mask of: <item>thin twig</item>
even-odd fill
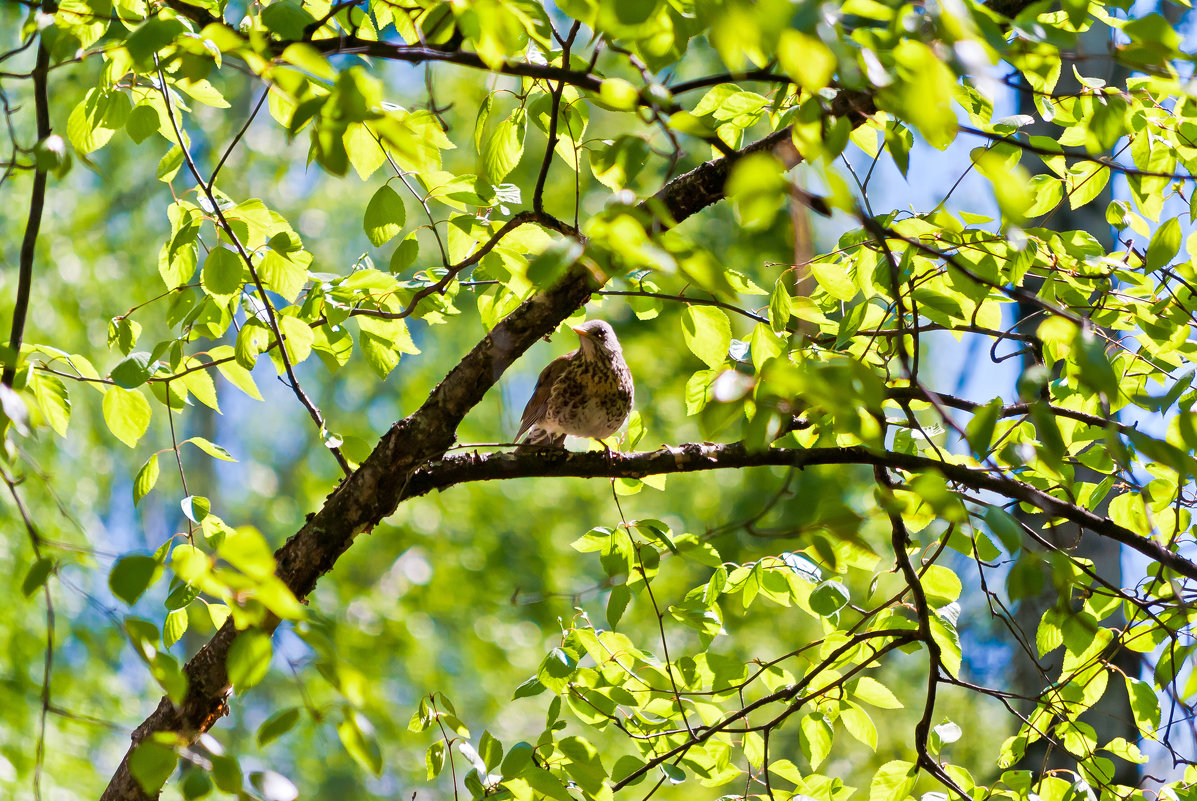
[[[539,214],[544,213],[543,202],[543,193],[548,173],[558,138],[557,132],[562,95],[566,84],[561,79],[552,94],[551,115],[545,154],[541,164],[532,200],[534,211]],[[571,47],[581,25],[581,21],[575,21],[563,43],[563,51],[562,62],[564,67],[569,68]]]
[[[242,126],[226,148],[214,169],[206,185],[207,192],[211,193],[218,174],[230,155],[241,140],[256,117],[269,94],[270,88],[266,87]]]
[[[247,267],[268,320],[268,324],[280,345],[279,352],[291,389],[317,426],[322,440],[333,455],[344,473],[348,476],[352,471],[339,446],[331,445],[326,441],[326,425],[322,414],[301,387],[285,347],[285,338],[279,325],[275,311],[251,257],[227,220],[220,205],[211,188],[205,182],[185,142],[176,116],[164,73],[155,54],[159,86],[174,133],[187,165],[198,186],[202,189],[221,227]]]
[[[14,302],[9,341],[12,363],[6,363],[0,376],[0,382],[6,387],[12,386],[23,340],[31,290],[36,246],[43,214],[47,181],[47,170],[41,166],[35,169],[31,191],[29,211],[19,257],[19,266],[16,297]],[[39,39],[33,77],[36,126],[38,142],[45,142],[51,133],[49,113],[48,82],[49,51],[44,42]],[[49,3],[43,3],[43,12],[50,7]]]

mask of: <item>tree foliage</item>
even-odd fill
[[[105,798],[396,794],[423,783],[442,796],[569,799],[742,797],[1042,799],[1184,797],[1194,782],[1192,477],[1197,473],[1192,360],[1197,241],[1187,232],[1197,119],[1176,5],[1149,12],[1118,2],[791,3],[780,0],[357,1],[46,0],[7,3],[0,89],[9,122],[4,235],[12,334],[2,356],[10,654],[0,782]],[[521,358],[539,340],[590,313],[612,320],[623,339],[641,399],[616,452],[516,453],[500,445],[540,363]],[[1087,205],[1112,183],[1113,251],[1089,231],[1053,229],[1054,211]],[[1075,550],[1092,537],[1117,541],[1128,555],[1118,583]],[[1109,84],[1077,42],[1096,28],[1130,78]],[[1129,701],[1128,735],[1107,739],[1086,717],[1118,696]],[[998,666],[1018,656],[1033,661],[1042,682],[1029,696]],[[1056,601],[1028,631],[1012,611],[1049,586]],[[899,181],[922,190],[947,176],[937,204],[893,203]],[[1152,759],[1154,779],[1126,785],[1121,768]],[[1045,744],[1066,766],[1043,769],[1023,758]],[[1014,92],[1032,95],[1036,116],[1004,114]],[[1010,358],[1028,365],[1012,388],[998,376]]]

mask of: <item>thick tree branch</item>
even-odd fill
[[[651,475],[764,466],[788,466],[800,468],[818,465],[856,464],[907,471],[936,471],[951,481],[975,491],[989,491],[1010,500],[1030,505],[1049,515],[1067,520],[1096,535],[1113,539],[1186,578],[1197,580],[1197,564],[1155,542],[1087,509],[1075,505],[1025,483],[989,471],[917,455],[888,451],[873,451],[860,447],[795,449],[779,448],[750,451],[740,444],[717,445],[692,443],[651,452],[609,455],[599,451],[583,453],[459,454],[446,456],[413,473],[402,489],[402,499],[468,482],[533,477],[609,477],[638,478]]]

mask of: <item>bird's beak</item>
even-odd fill
[[[588,330],[578,327],[571,327],[573,331],[581,337],[585,337],[590,338],[591,336]]]

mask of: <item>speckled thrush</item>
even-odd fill
[[[563,448],[566,434],[601,440],[615,433],[627,418],[633,403],[633,380],[612,326],[602,320],[592,320],[572,329],[579,335],[580,347],[576,352],[552,360],[541,373],[533,394],[524,410],[516,440],[527,434],[516,450],[520,452],[549,448]]]

